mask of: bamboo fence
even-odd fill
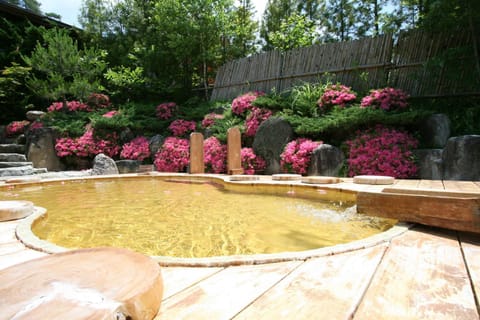
[[[282,92],[294,86],[305,82],[316,83],[328,80],[345,84],[358,91],[365,91],[369,89],[390,86],[403,89],[414,97],[480,94],[480,70],[478,70],[478,35],[467,31],[451,32],[447,34],[431,34],[417,30],[403,33],[396,39],[390,34],[347,42],[331,43],[296,49],[285,52],[272,51],[229,62],[218,69],[211,100],[222,100],[231,99],[246,91]]]

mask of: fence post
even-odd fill
[[[238,127],[228,129],[227,134],[227,173],[230,175],[239,174],[243,174],[243,170],[241,162],[241,135],[240,131]]]
[[[190,134],[190,157],[189,174],[201,174],[205,172],[204,159],[204,146],[203,148],[204,140],[202,133],[194,133],[196,132]]]

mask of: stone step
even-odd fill
[[[16,161],[12,161],[8,162],[0,161],[0,168],[9,168],[14,167],[29,166],[33,166],[33,164],[32,162]]]
[[[21,166],[21,167],[1,168],[0,169],[0,177],[13,176],[22,176],[35,174],[36,172],[35,168],[32,167],[34,166]]]
[[[25,155],[24,154],[12,153],[0,153],[0,162],[26,162],[27,160]]]
[[[0,144],[0,153],[15,153],[24,154],[25,152],[25,145],[21,144],[16,144],[12,143],[10,144]]]

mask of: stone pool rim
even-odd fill
[[[240,265],[249,265],[306,260],[312,258],[338,254],[363,249],[387,242],[407,231],[414,224],[399,222],[387,230],[369,237],[341,244],[308,250],[276,253],[244,255],[217,256],[197,258],[185,258],[165,256],[151,256],[160,266],[207,267],[224,267]],[[96,180],[143,177],[158,177],[163,180],[176,179],[182,182],[216,182],[226,187],[232,187],[233,190],[238,191],[236,187],[240,186],[240,190],[246,190],[254,185],[269,188],[280,186],[306,190],[320,191],[319,197],[329,198],[334,194],[342,194],[348,197],[355,196],[357,192],[339,187],[325,189],[324,185],[308,184],[297,181],[288,181],[282,182],[269,180],[243,181],[230,181],[228,175],[221,175],[201,174],[197,175],[185,174],[164,174],[155,172],[148,174],[130,174],[99,176],[91,176],[55,179],[46,179],[41,181],[13,184],[8,186],[22,185],[34,185],[66,181],[87,180],[92,179]],[[35,207],[34,212],[19,223],[16,229],[16,237],[27,247],[39,251],[51,254],[74,250],[56,245],[48,241],[38,238],[32,231],[32,227],[35,222],[47,215],[47,208]]]

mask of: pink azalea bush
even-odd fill
[[[334,84],[336,85],[331,85],[327,86],[324,92],[320,98],[317,103],[322,111],[326,111],[330,109],[335,106],[342,108],[346,107],[349,104],[353,103],[357,99],[356,93],[352,91],[350,87],[338,84]]]
[[[215,137],[210,137],[204,141],[204,158],[205,168],[206,172],[215,173],[222,173],[226,172],[227,150],[227,145],[222,145],[220,141]]]
[[[120,155],[121,159],[125,159],[142,161],[150,156],[149,141],[146,137],[140,136],[135,138],[131,141],[123,145]]]
[[[160,104],[156,108],[156,114],[157,118],[164,120],[166,120],[172,118],[177,107],[176,103],[172,102],[168,102]]]
[[[363,175],[382,175],[391,176],[397,178],[407,178],[415,176],[417,172],[417,168],[414,161],[412,150],[418,146],[418,141],[407,132],[388,128],[379,125],[374,128],[362,132],[358,131],[354,139],[345,142],[349,148],[349,156],[348,163],[349,169],[348,176]]]
[[[154,163],[155,167],[158,171],[165,172],[184,172],[189,163],[190,152],[189,151],[189,140],[175,137],[169,137],[165,139],[165,140],[160,150],[156,153]]]
[[[170,129],[173,134],[173,135],[178,137],[183,136],[190,132],[194,131],[196,129],[196,125],[195,121],[189,121],[181,119],[176,119],[178,120],[175,120],[170,124],[168,128]]]
[[[219,119],[223,119],[224,117],[223,115],[214,113],[210,113],[206,115],[205,114],[203,121],[202,119],[201,126],[205,129],[210,127]]]
[[[43,123],[40,121],[35,121],[33,122],[32,122],[28,128],[28,130],[32,130],[39,129],[44,127]]]
[[[5,132],[8,137],[11,137],[19,135],[25,132],[25,131],[30,123],[29,121],[25,120],[23,121],[14,121],[8,124],[5,129]]]
[[[311,156],[313,152],[322,142],[316,142],[308,139],[300,138],[295,140],[288,143],[280,157],[281,159],[280,163],[282,171],[285,172],[301,174],[306,174],[311,160]]]
[[[370,107],[375,108],[379,108],[387,111],[392,110],[405,109],[408,105],[407,101],[408,95],[403,91],[399,89],[389,88],[382,88],[384,89],[371,90],[370,94],[362,99],[361,104],[362,108]]]
[[[265,169],[266,167],[266,162],[261,156],[257,156],[254,152],[252,148],[242,148],[241,151],[241,160],[242,166],[244,170],[244,173],[248,175],[253,175],[256,171],[260,171]]]
[[[103,153],[110,157],[114,157],[120,152],[120,148],[117,143],[118,141],[118,137],[116,133],[110,134],[101,139],[95,137],[92,129],[85,132],[80,138],[72,138],[66,137],[57,139],[56,141],[55,148],[56,152],[59,157],[75,156],[80,157],[92,157],[98,154]]]
[[[68,111],[73,112],[82,111],[89,112],[93,110],[90,106],[86,104],[79,101],[67,101],[66,103],[62,102],[55,102],[50,105],[47,109],[48,112],[61,111]]]
[[[238,115],[244,114],[243,113],[248,110],[251,110],[253,107],[252,103],[255,101],[258,96],[264,95],[264,93],[260,92],[249,92],[240,96],[239,96],[233,100],[231,106],[233,114],[234,113]]]
[[[261,123],[262,123],[270,117],[271,117],[273,113],[268,109],[253,107],[250,112],[246,119],[246,122],[245,127],[246,125],[245,135],[248,136],[252,137],[256,135],[257,130]]]

